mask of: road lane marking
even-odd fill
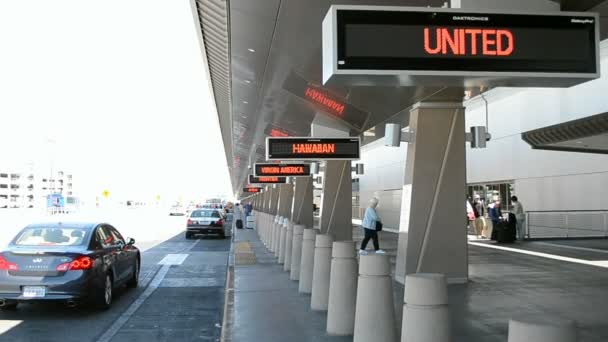
[[[181,265],[186,259],[189,255],[190,254],[168,254],[157,264],[162,265]]]
[[[167,265],[163,265],[150,282],[143,293],[120,315],[104,333],[101,337],[97,339],[97,342],[110,342],[111,340],[136,312],[149,296],[153,294],[160,285],[171,267],[168,263]],[[194,241],[181,251],[184,252],[191,250],[199,241]],[[154,273],[151,271],[150,275]],[[146,279],[146,281],[150,278]]]
[[[145,301],[159,286],[171,267],[171,265],[163,265],[145,290],[121,315],[97,341],[98,342],[110,342],[111,340]]]
[[[600,253],[608,254],[608,250],[604,250],[585,247],[580,247],[553,243],[543,242],[534,242],[534,244],[550,246],[576,250],[587,251],[589,252]]]
[[[593,266],[605,268],[608,268],[608,261],[591,261],[568,257],[566,257],[545,253],[537,252],[515,248],[511,248],[483,243],[469,242],[471,241],[467,242],[471,245],[482,247],[495,249],[523,254],[551,259],[556,260]]]

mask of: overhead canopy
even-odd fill
[[[608,154],[608,112],[600,114],[537,129],[522,133],[522,139],[535,149],[592,153]]]
[[[309,136],[310,125],[317,114],[332,117],[344,107],[349,113],[342,122],[350,129],[352,136],[359,136],[368,131],[364,141],[382,136],[385,121],[407,124],[409,107],[420,101],[459,101],[463,99],[464,88],[450,88],[439,86],[417,87],[333,85],[322,87],[321,22],[335,0],[191,0],[208,68],[233,189],[239,195],[248,182],[248,175],[252,173],[250,166],[265,159],[265,137],[270,136]],[[365,5],[439,7],[444,6],[445,0],[368,0]],[[576,3],[585,2],[585,6],[594,5],[598,1],[566,1],[563,5],[571,6],[566,10],[586,10],[589,8],[577,8]],[[361,4],[359,0],[345,0],[340,4]],[[296,85],[309,93],[295,94]],[[474,95],[480,92],[480,88],[469,89]],[[297,78],[301,83],[289,83]]]

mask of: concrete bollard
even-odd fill
[[[284,218],[280,217],[275,227],[275,246],[274,255],[277,259],[278,263],[278,259],[280,250],[280,238],[283,225],[283,222]]]
[[[356,306],[354,334],[353,342],[394,342],[397,340],[396,331],[393,292],[392,279],[390,275],[390,265],[388,256],[383,254],[371,254],[369,255],[362,255],[360,259]]]
[[[305,226],[301,225],[295,225],[293,229],[292,248],[291,255],[290,280],[299,280],[302,251],[302,243],[303,233]]]
[[[329,291],[327,326],[327,333],[331,335],[352,335],[354,331],[357,288],[357,278],[358,266],[356,256],[355,241],[339,241],[333,243]]]
[[[283,270],[286,271],[290,271],[291,267],[292,246],[293,232],[293,224],[290,220],[288,223],[286,227],[285,245],[284,252],[284,266]]]
[[[269,251],[272,252],[274,251],[274,247],[273,234],[275,225],[278,218],[279,217],[273,216],[275,217],[271,217],[269,227],[268,240],[269,238]]]
[[[284,264],[285,256],[285,250],[287,227],[289,223],[289,219],[285,218],[284,218],[281,225],[280,224],[279,240],[279,244],[278,263],[280,264]]]
[[[303,229],[302,245],[301,262],[300,266],[299,287],[299,293],[311,293],[312,289],[313,273],[314,257],[315,245],[316,229]]]
[[[577,337],[576,321],[566,320],[554,317],[533,317],[535,318],[516,320],[509,320],[508,342],[577,342]]]
[[[451,332],[448,305],[448,297],[447,282],[444,274],[429,274],[419,273],[419,274],[406,275],[403,314],[401,342],[451,342]]]
[[[271,251],[274,253],[275,257],[278,256],[278,238],[277,233],[279,232],[278,227],[280,221],[281,223],[282,218],[278,216],[277,215],[273,225],[272,234],[272,247]]]
[[[328,306],[329,288],[331,264],[333,237],[330,235],[322,235],[320,234],[316,236],[313,269],[313,280],[311,296],[311,309],[322,311],[327,310]]]

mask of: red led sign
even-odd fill
[[[257,193],[261,192],[262,188],[260,187],[250,187],[246,188],[243,188],[243,192],[246,193]]]
[[[254,169],[256,176],[310,176],[310,164],[256,164],[254,165]]]
[[[275,128],[272,128],[269,133],[270,136],[275,137],[288,137],[289,135],[288,133]]]
[[[277,177],[273,176],[267,177],[263,176],[259,177],[253,175],[249,175],[249,183],[252,184],[285,184],[286,182],[286,178],[284,177]]]
[[[472,29],[458,28],[454,29],[446,28],[424,28],[424,48],[426,52],[431,55],[446,55],[475,56],[479,55],[488,56],[510,56],[513,52],[515,48],[514,35],[510,30],[502,29]]]
[[[341,96],[332,93],[323,87],[308,81],[296,73],[292,71],[284,81],[283,88],[292,94],[303,100],[315,109],[342,121],[357,130],[363,130],[370,114],[350,104]]]
[[[304,93],[305,97],[324,107],[327,110],[341,117],[345,109],[345,105],[337,100],[334,99],[328,94],[312,87],[313,86],[308,86]]]
[[[357,138],[267,138],[267,143],[266,147],[267,155],[267,160],[321,160],[328,159],[355,160],[360,158],[360,140]]]

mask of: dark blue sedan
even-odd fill
[[[140,267],[140,252],[134,245],[134,239],[126,240],[112,225],[104,223],[43,223],[29,225],[19,232],[4,251],[0,252],[0,309],[14,309],[21,302],[60,301],[72,306],[86,302],[104,309],[110,308],[114,289],[120,286],[137,287]]]

